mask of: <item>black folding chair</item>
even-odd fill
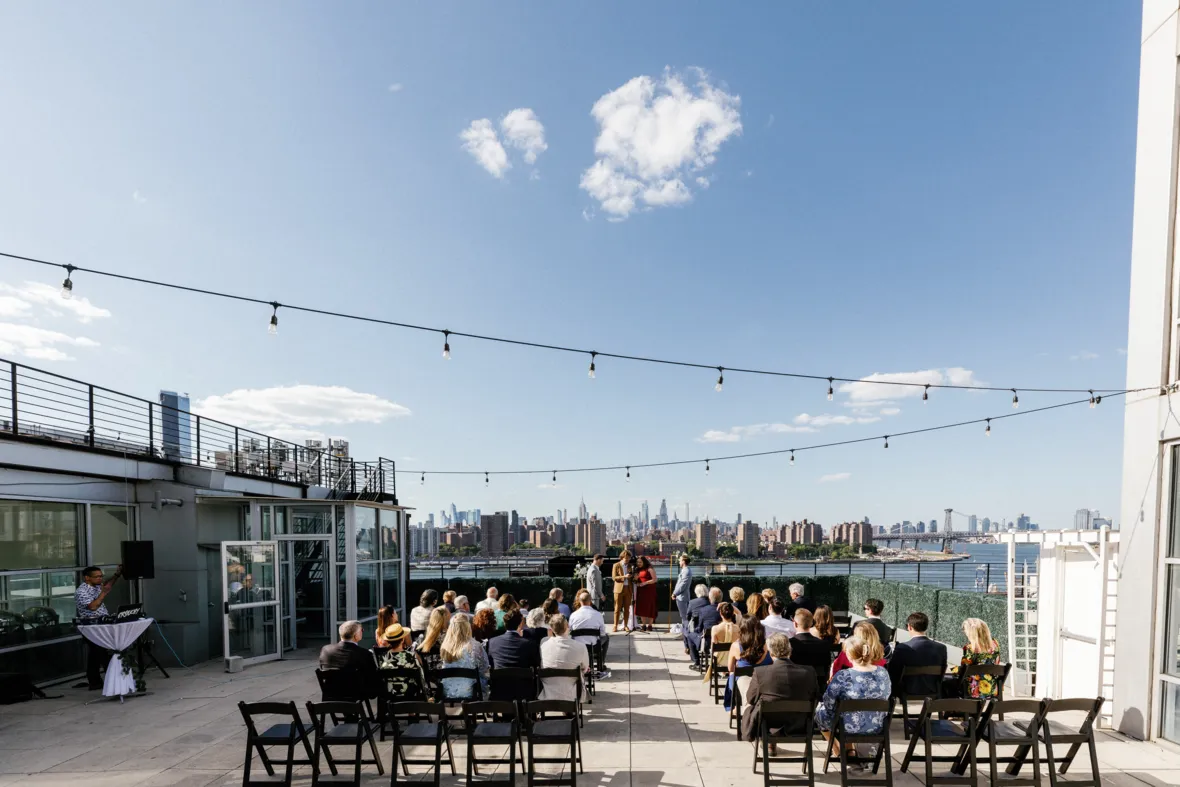
[[[586,682],[587,703],[591,703],[596,692],[594,670],[605,671],[605,666],[599,642],[600,633],[598,629],[581,628],[570,631],[570,637],[575,640],[581,637],[592,637],[596,640],[593,645],[586,643],[591,666],[585,678]]]
[[[528,747],[527,787],[556,787],[561,784],[576,787],[577,774],[582,768],[581,744],[578,724],[576,720],[578,712],[577,703],[565,700],[544,700],[525,703]],[[534,748],[539,745],[569,746],[569,757],[538,757]],[[537,776],[537,764],[568,764],[569,768],[569,777],[547,775]],[[557,718],[551,718],[549,714],[555,714]]]
[[[361,703],[369,719],[375,718],[371,704],[366,691],[361,673],[354,669],[323,669],[317,668],[315,672],[321,695],[321,702],[354,702]],[[332,720],[335,724],[339,720],[333,716]]]
[[[489,699],[493,701],[502,701],[519,702],[535,700],[538,692],[535,671],[531,668],[495,668],[491,669]]]
[[[950,699],[926,699],[923,705],[900,768],[901,772],[907,772],[919,740],[923,740],[925,753],[925,787],[933,787],[938,784],[967,785],[978,787],[978,769],[976,751],[981,710],[980,700]],[[959,763],[965,756],[969,774],[956,773],[953,767],[949,775],[934,776],[933,763]],[[936,756],[933,752],[933,745],[958,745],[957,753],[953,756]],[[946,714],[962,718],[962,723],[945,719]],[[936,720],[935,715],[942,717]]]
[[[521,767],[525,767],[524,750],[521,735],[520,715],[517,703],[502,701],[466,702],[463,707],[467,736],[467,758],[466,785],[473,785],[473,776],[478,775],[478,764],[510,765],[508,780],[500,779],[485,780],[482,784],[501,784],[514,785],[518,750]],[[477,757],[476,746],[508,746],[508,759],[484,757]]]
[[[249,703],[239,702],[238,706],[247,728],[247,741],[243,779],[243,787],[252,787],[256,785],[272,785],[277,782],[252,780],[250,775],[253,756],[255,749],[269,777],[275,776],[274,765],[286,765],[282,784],[289,787],[292,782],[293,765],[306,764],[315,766],[310,734],[303,724],[294,702]],[[257,728],[254,717],[263,715],[282,716],[288,718],[288,722],[272,724],[260,733]],[[269,746],[287,746],[286,760],[275,760],[270,758],[265,748]],[[300,742],[306,751],[307,759],[295,759],[295,747]]]
[[[815,787],[815,769],[813,759],[814,718],[815,704],[804,700],[774,701],[762,700],[759,706],[760,725],[759,741],[755,742],[753,773],[758,774],[759,752],[763,767],[764,787],[780,787],[788,785],[805,785]],[[802,763],[805,776],[800,777],[772,776],[770,770],[772,763]],[[804,746],[802,755],[770,754],[771,745],[800,744]],[[790,723],[804,720],[805,731],[802,735],[782,732]],[[760,741],[761,753],[758,746]]]
[[[391,718],[390,709],[393,704],[401,702],[425,702],[427,698],[426,689],[422,682],[421,670],[414,668],[381,669],[378,674],[382,682],[382,690],[378,697],[378,705],[376,718],[379,728],[381,741],[385,741]],[[408,686],[408,691],[402,690]]]
[[[742,735],[742,714],[744,701],[738,683],[738,679],[744,677],[753,677],[755,666],[738,666],[732,673],[734,687],[731,696],[730,727],[736,729],[737,738],[740,742]]]
[[[445,743],[448,764],[452,774],[456,773],[449,733],[449,726],[445,707],[440,704],[425,702],[397,702],[390,705],[390,719],[392,723],[394,760],[391,766],[391,785],[396,785],[399,760],[404,774],[409,777],[408,765],[427,765],[433,768],[435,787],[440,783],[442,761],[442,749]],[[410,759],[405,752],[406,746],[434,746],[434,755],[432,759]]]
[[[833,726],[824,762],[824,773],[827,773],[834,751],[838,749],[841,769],[841,787],[852,787],[856,785],[876,785],[893,786],[892,765],[889,728],[895,705],[896,697],[888,700],[850,699],[839,700],[835,708]],[[883,714],[880,733],[850,733],[846,728],[844,715],[854,712]],[[882,759],[885,763],[885,775],[883,780],[863,778],[848,778],[848,764],[855,763],[863,765],[872,763],[872,775],[877,775]],[[878,747],[874,757],[866,757],[858,752],[857,756],[848,756],[847,751],[848,745]]]
[[[576,667],[567,669],[545,668],[537,670],[536,674],[543,692],[546,679],[553,680],[572,680],[575,687],[575,701],[579,726],[584,726],[584,715],[582,703],[583,691],[583,671]]]
[[[715,704],[719,704],[723,698],[725,684],[729,675],[727,652],[732,644],[728,642],[712,642],[710,648],[711,652],[709,664],[711,668],[710,691],[713,696]],[[719,662],[718,656],[722,657]],[[725,681],[720,680],[724,677]]]
[[[316,732],[313,754],[313,787],[319,783],[320,771],[318,764],[321,751],[332,775],[338,775],[337,765],[354,765],[353,785],[360,785],[362,766],[368,764],[375,764],[380,775],[384,774],[383,765],[377,747],[375,732],[376,723],[367,715],[364,705],[359,702],[330,701],[317,703],[307,702],[307,708]],[[331,753],[332,747],[351,746],[355,751],[353,759],[341,760],[334,758]],[[327,726],[328,719],[338,717],[355,720]],[[372,751],[373,759],[363,759],[363,749],[366,742]]]
[[[970,665],[960,670],[960,679],[959,696],[965,698],[971,698],[969,688],[971,678],[990,677],[995,688],[994,696],[982,696],[978,699],[1003,699],[1005,684],[1013,665],[1009,664],[993,664]],[[1003,716],[999,715],[999,720],[1003,721]]]
[[[941,666],[907,666],[903,668],[896,692],[903,722],[903,732],[908,739],[913,733],[914,727],[911,723],[909,705],[909,701],[918,700],[924,702],[928,699],[941,699],[941,682],[945,672]],[[933,677],[937,679],[933,683],[938,686],[938,690],[929,692],[909,692],[905,690],[909,684],[908,679],[916,677]]]
[[[1102,696],[1095,699],[1084,698],[1057,700],[1046,699],[1039,720],[1039,739],[1045,746],[1045,759],[1048,765],[1050,787],[1058,787],[1057,776],[1065,774],[1082,745],[1088,746],[1091,768],[1091,780],[1069,780],[1068,787],[1100,787],[1101,781],[1093,726],[1105,700]],[[1080,726],[1074,727],[1051,720],[1050,715],[1070,712],[1086,714]],[[1053,746],[1070,745],[1065,757],[1054,755]],[[1024,746],[1017,749],[1016,756],[1022,759],[1027,756]],[[1027,730],[1034,722],[1023,724],[1017,721],[1015,727]],[[1009,765],[1008,773],[1017,773],[1018,765]],[[1055,768],[1060,762],[1060,769]]]
[[[451,723],[450,728],[452,733],[466,733],[461,712],[461,708],[464,703],[484,701],[480,672],[473,668],[446,667],[429,673],[428,679],[430,686],[430,690],[437,702],[446,708],[448,719]],[[442,681],[446,679],[466,679],[471,681],[471,696],[464,698],[449,698],[445,696]],[[461,713],[454,713],[457,709]]]
[[[984,710],[977,733],[979,740],[988,742],[990,780],[993,785],[1001,784],[998,768],[1000,764],[1006,765],[1009,776],[1003,780],[1004,787],[1041,787],[1041,761],[1038,735],[1043,721],[1045,701],[1030,699],[1024,700],[990,701]],[[1018,777],[1019,770],[1026,763],[1029,750],[1032,754],[1033,771],[1031,779]],[[1012,714],[1024,714],[1028,717],[1021,726],[1013,722],[997,720],[1003,713]],[[1017,752],[1014,756],[1000,757],[996,749],[1001,746],[1017,746]],[[959,771],[965,768],[965,764],[960,762]]]

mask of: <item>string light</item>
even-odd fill
[[[723,367],[717,367],[719,372],[719,376],[717,381],[715,385],[715,391],[720,392],[723,390],[723,377],[724,371]]]
[[[277,310],[281,304],[272,301],[270,304],[273,310],[272,315],[269,321],[268,330],[268,334],[272,336],[277,335],[278,331],[278,325]]]
[[[630,468],[629,465],[626,469],[626,483],[630,483],[631,474],[630,472]]]
[[[710,473],[710,460],[706,458],[705,463],[706,467],[705,468],[707,477]]]
[[[447,360],[451,360],[451,351],[449,345],[449,340],[450,330],[443,330],[444,338],[444,346],[442,354],[442,357]]]
[[[425,474],[424,471],[421,475],[421,479],[420,483],[424,486],[425,480]]]
[[[1093,390],[1089,391],[1090,396],[1089,401],[1089,405],[1090,409],[1094,409],[1096,407],[1097,403]]]
[[[485,487],[490,486],[489,472],[485,471]]]
[[[795,463],[795,456],[794,451],[792,448],[790,455],[789,465],[793,467]]]
[[[828,379],[829,385],[827,393],[827,400],[832,402],[834,394],[834,387],[833,389],[834,378],[830,377]]]
[[[986,421],[985,436],[991,437],[991,427],[990,425],[991,419],[987,417]]]
[[[554,470],[552,476],[552,482],[555,486],[556,484],[556,470]]]
[[[889,437],[887,434],[884,438],[884,449],[888,449],[889,445],[888,441]]]
[[[595,360],[598,352],[591,352],[591,358],[588,375],[589,379],[595,379],[596,376],[595,371]]]
[[[928,393],[930,387],[927,383],[923,392],[922,399],[924,403],[928,401],[929,398]]]
[[[1012,405],[1013,409],[1019,409],[1019,402],[1018,395],[1016,389],[1012,389],[1013,394]]]
[[[62,298],[68,300],[72,298],[73,292],[72,273],[76,270],[75,266],[68,264],[64,266],[67,272],[67,276],[63,282],[60,293]]]

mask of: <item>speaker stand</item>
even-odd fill
[[[162,673],[165,678],[170,678],[169,674],[154,655],[151,645],[141,640],[137,645],[139,666],[141,674],[146,672],[145,658]]]

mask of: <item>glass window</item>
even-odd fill
[[[79,546],[80,518],[78,505],[74,504],[25,501],[0,501],[0,569],[15,569],[75,567],[80,565]]]
[[[123,506],[91,505],[90,509],[91,513],[91,539],[89,564],[98,565],[118,565],[121,561],[121,541],[133,539],[131,508]]]
[[[382,591],[380,601],[380,605],[388,605],[398,608],[400,603],[400,563],[392,561],[386,561],[381,564]]]
[[[357,619],[361,620],[376,616],[378,608],[379,589],[378,582],[378,563],[372,562],[357,564]]]
[[[1165,606],[1166,610],[1163,659],[1162,671],[1167,674],[1180,677],[1180,565],[1173,564],[1166,567],[1165,590]]]
[[[377,509],[363,506],[355,506],[355,519],[356,533],[355,537],[357,561],[367,561],[376,559],[378,556],[377,552],[376,535]]]
[[[345,520],[345,505],[335,507],[336,527],[336,549],[337,553],[336,557],[338,564],[344,564],[347,558],[347,536]]]
[[[272,507],[264,505],[260,507],[261,533],[261,540],[271,540],[272,536]]]
[[[291,534],[331,534],[331,518],[332,506],[328,505],[317,506],[291,507],[288,512]]]
[[[348,577],[344,566],[337,566],[337,577],[338,603],[337,608],[339,621],[344,621],[351,618],[347,610],[347,599]]]
[[[1180,445],[1172,447],[1171,505],[1169,511],[1169,532],[1167,540],[1168,557],[1180,557]]]
[[[1161,736],[1166,739],[1175,743],[1180,743],[1180,685],[1164,682],[1162,686]]]
[[[399,512],[387,510],[379,510],[381,558],[386,559],[400,558],[397,533]]]

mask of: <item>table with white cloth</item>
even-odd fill
[[[125,671],[120,654],[133,646],[138,639],[155,620],[151,618],[141,618],[124,622],[109,624],[78,625],[78,632],[89,641],[105,649],[114,651],[106,672],[102,694],[109,697],[136,693],[136,683],[134,671]]]

